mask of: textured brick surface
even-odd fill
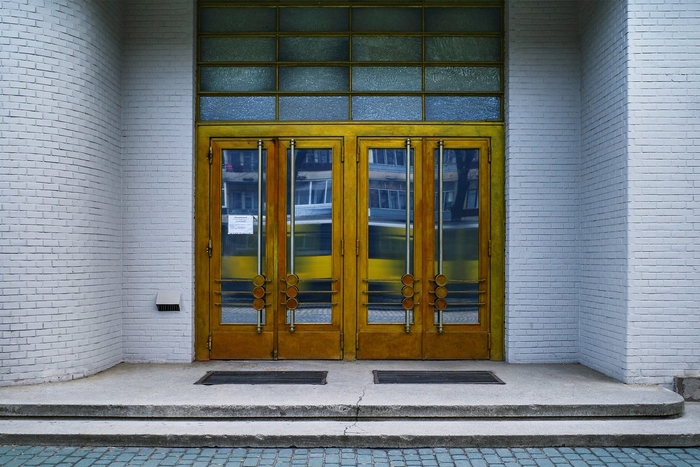
[[[123,112],[123,286],[123,353],[125,361],[146,361],[189,362],[193,355],[193,206],[194,10],[192,1],[131,0],[126,4],[124,17]],[[176,290],[182,294],[182,310],[174,313],[158,312],[154,304],[158,290]]]
[[[121,361],[121,337],[122,263],[120,126],[121,118],[121,2],[34,2],[3,0],[0,30],[0,231],[0,385],[74,378],[99,371]]]
[[[578,329],[579,209],[579,169],[580,135],[578,14],[576,1],[508,1],[507,14],[507,83],[506,112],[507,125],[506,184],[507,235],[506,242],[506,349],[508,362],[575,362],[579,359]]]
[[[581,111],[581,198],[580,239],[581,261],[580,284],[580,360],[587,365],[619,379],[624,379],[626,368],[627,296],[627,146],[626,59],[627,55],[625,2],[581,2]]]
[[[700,369],[700,205],[700,158],[698,154],[700,127],[700,4],[693,0],[670,1],[641,0],[630,3],[628,8],[629,72],[629,99],[628,182],[629,186],[628,263],[628,381],[648,384],[661,383],[668,385],[673,376],[696,374]]]

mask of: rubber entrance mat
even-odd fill
[[[327,371],[213,371],[208,373],[194,384],[209,385],[234,384],[252,385],[279,384],[312,385],[325,385],[326,381]]]
[[[490,371],[402,371],[374,370],[374,383],[377,384],[506,384]]]

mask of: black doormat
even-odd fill
[[[402,371],[374,370],[374,383],[377,384],[506,384],[490,371]]]
[[[252,385],[277,384],[319,385],[325,385],[326,381],[327,371],[213,371],[208,373],[194,384],[208,385],[235,384]]]

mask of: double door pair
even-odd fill
[[[211,139],[209,287],[209,358],[218,359],[448,359],[489,358],[489,150],[489,138],[343,137],[215,138]]]

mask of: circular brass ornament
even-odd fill
[[[443,298],[438,298],[435,302],[435,307],[439,310],[445,310],[447,307],[447,301]]]
[[[287,287],[286,292],[287,297],[294,298],[298,296],[299,292],[298,288],[294,286],[289,286],[291,287]]]
[[[263,298],[265,294],[265,290],[263,287],[259,286],[258,286],[253,289],[253,296],[256,298]]]
[[[410,310],[414,308],[414,300],[411,298],[404,298],[401,303],[403,308],[406,310]]]
[[[264,300],[260,298],[257,298],[253,300],[253,308],[258,311],[262,310],[265,306],[265,302]]]
[[[265,277],[262,275],[257,275],[253,277],[253,282],[254,286],[258,287],[262,287],[265,283]]]
[[[414,276],[411,274],[404,274],[401,278],[401,283],[405,286],[410,286],[414,284],[415,280]]]
[[[411,286],[403,286],[401,292],[402,296],[408,298],[413,297],[414,293],[414,288]]]
[[[293,310],[297,308],[299,304],[298,300],[295,298],[289,298],[286,300],[286,304],[285,304],[287,309]]]
[[[447,284],[448,280],[446,276],[443,274],[439,274],[435,276],[435,281],[437,285],[443,287]]]
[[[442,287],[437,287],[435,291],[435,295],[439,298],[444,298],[447,296],[448,292],[447,288],[440,286]]]
[[[288,286],[293,286],[297,285],[299,281],[299,277],[295,274],[288,274],[285,279],[286,282]]]

